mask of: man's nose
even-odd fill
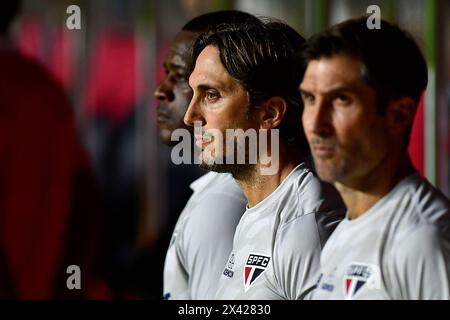
[[[316,105],[312,109],[312,111],[309,111],[304,114],[306,117],[306,125],[309,131],[319,136],[327,137],[331,135],[333,131],[331,109],[331,107],[326,100],[316,101]]]
[[[193,97],[191,100],[184,117],[184,123],[189,126],[194,126],[194,121],[200,121],[203,126],[205,122],[203,117],[201,113],[198,109],[199,109]]]
[[[159,101],[173,101],[175,97],[174,96],[173,90],[172,86],[168,83],[167,79],[164,79],[159,85],[156,89],[154,93],[154,97]]]

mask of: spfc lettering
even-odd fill
[[[381,275],[379,267],[375,265],[367,264],[356,263],[352,263],[347,270],[346,275],[344,278],[344,294],[347,299],[351,299],[357,294],[362,291],[363,288],[372,289],[380,289],[381,285]]]
[[[267,268],[270,260],[269,256],[260,255],[251,253],[248,257],[244,270],[244,290],[247,291],[250,287],[256,280]]]

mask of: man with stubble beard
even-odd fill
[[[336,225],[344,215],[344,206],[336,190],[318,179],[308,161],[309,148],[300,123],[302,107],[298,88],[304,71],[299,52],[304,40],[295,30],[282,22],[267,20],[245,25],[227,25],[202,35],[196,41],[193,50],[195,65],[189,81],[194,93],[185,116],[185,123],[196,127],[195,134],[197,145],[201,146],[201,166],[212,171],[231,173],[247,199],[247,207],[236,229],[231,253],[221,276],[216,295],[216,299],[303,299],[314,289],[317,278],[321,248]],[[226,146],[222,141],[226,135]]]

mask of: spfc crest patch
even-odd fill
[[[257,254],[250,253],[247,260],[244,270],[244,290],[247,291],[250,287],[263,272],[267,269],[271,257],[268,256]]]
[[[380,289],[381,283],[381,279],[380,270],[378,266],[369,264],[352,263],[347,270],[346,275],[344,278],[344,294],[346,299],[351,299],[365,287],[368,289]]]

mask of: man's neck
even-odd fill
[[[292,152],[290,154],[286,152],[280,151],[279,163],[278,164],[278,169],[274,175],[265,175],[261,174],[262,164],[258,163],[252,169],[252,170],[241,176],[236,176],[235,179],[247,199],[249,208],[253,207],[268,197],[273,192],[277,189],[277,188],[284,180],[295,168],[301,161],[302,157],[300,154]]]
[[[361,179],[359,184],[349,184],[337,182],[335,184],[348,210],[349,219],[353,220],[364,214],[374,205],[394,188],[397,183],[405,177],[415,172],[415,170],[407,153],[405,152],[401,157],[396,160],[391,158],[385,163],[374,170],[368,175]]]

